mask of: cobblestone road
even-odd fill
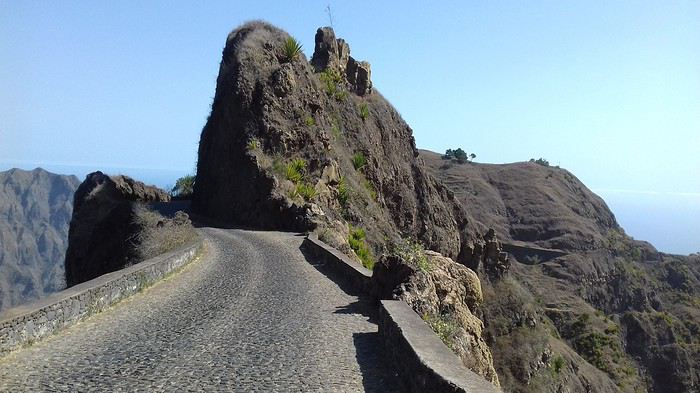
[[[0,391],[260,391],[300,392],[315,391],[343,392],[366,391],[389,392],[396,384],[383,364],[376,325],[368,320],[369,304],[345,293],[307,261],[299,250],[303,238],[294,234],[206,228],[201,230],[208,243],[207,255],[177,274],[135,296],[48,339],[0,359]]]

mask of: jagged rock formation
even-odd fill
[[[473,256],[468,266],[475,271],[483,272],[482,276],[488,277],[492,280],[498,280],[503,278],[508,272],[510,268],[510,263],[507,252],[503,252],[503,248],[501,243],[497,237],[494,230],[490,228],[483,238],[484,242],[477,242],[474,247]]]
[[[334,245],[359,258],[367,267],[384,251],[403,238],[417,239],[428,248],[451,258],[471,259],[483,228],[475,226],[449,190],[429,174],[418,156],[411,130],[398,113],[372,86],[369,64],[350,58],[350,47],[329,28],[318,29],[315,50],[310,64],[302,54],[291,56],[282,50],[288,34],[264,22],[251,22],[240,27],[229,34],[223,53],[211,115],[202,131],[192,208],[196,213],[221,220],[258,227],[293,230],[317,230]],[[458,300],[457,322],[462,330],[457,348],[468,367],[497,383],[488,347],[480,339],[480,323],[463,300]],[[450,307],[450,300],[441,299],[439,307],[434,293],[423,303],[414,302],[415,308],[441,312]],[[445,258],[454,266],[444,271],[457,272],[460,266]],[[456,276],[443,275],[454,283],[466,273]]]
[[[647,243],[636,241],[626,236],[603,201],[566,170],[529,163],[496,165],[472,163],[460,165],[446,162],[436,153],[421,151],[421,156],[435,176],[443,180],[467,209],[484,224],[496,230],[484,236],[486,243],[497,235],[506,242],[518,242],[523,251],[531,247],[532,255],[509,256],[510,271],[503,280],[483,280],[484,315],[487,337],[502,384],[507,391],[540,392],[578,391],[617,392],[683,392],[698,391],[700,378],[700,310],[700,259],[696,256],[684,257],[661,254]],[[539,259],[538,247],[555,248],[566,252],[551,254],[549,260]],[[491,240],[491,261],[496,256],[499,244]],[[489,276],[484,262],[484,279]]]
[[[38,168],[32,171],[13,169],[0,173],[0,311],[60,290],[65,287],[63,262],[68,241],[68,229],[73,206],[73,195],[80,181],[74,176],[57,175]]]
[[[99,171],[88,174],[75,193],[73,215],[70,223],[69,244],[65,260],[66,285],[71,286],[122,268],[128,264],[139,260],[140,255],[138,250],[139,240],[137,235],[144,230],[138,219],[139,205],[145,203],[170,201],[170,196],[166,192],[155,187],[145,185],[126,176],[108,176]]]
[[[464,245],[479,237],[468,216],[455,202],[451,192],[430,176],[420,162],[410,128],[391,105],[370,85],[369,66],[352,60],[348,44],[336,38],[330,28],[319,29],[316,35],[316,47],[311,66],[301,54],[290,62],[280,50],[288,34],[264,22],[252,22],[237,29],[228,36],[221,62],[212,112],[202,132],[192,210],[203,215],[241,224],[269,228],[301,230],[316,228],[341,228],[345,222],[367,230],[367,241],[377,250],[381,249],[385,236],[395,240],[399,235],[419,239],[428,247],[456,259]],[[303,165],[297,172],[293,167],[295,160]]]
[[[336,71],[340,75],[344,75],[349,85],[349,90],[360,96],[366,95],[372,93],[371,68],[369,63],[365,61],[357,62],[350,54],[350,49],[349,44],[342,39],[336,39],[333,29],[329,27],[318,28],[315,38],[315,48],[311,63],[317,72],[322,72],[328,70]]]

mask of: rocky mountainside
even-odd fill
[[[38,168],[32,171],[13,169],[0,173],[0,311],[65,288],[63,261],[68,242],[68,229],[73,207],[73,195],[80,181],[74,176],[57,175]]]
[[[413,302],[415,310],[438,326],[453,326],[446,338],[468,366],[492,382],[498,384],[489,349],[482,336],[483,323],[477,318],[479,302],[466,295],[480,292],[478,280],[459,284],[461,267],[449,258],[471,261],[481,258],[477,244],[481,238],[479,229],[447,188],[430,175],[418,156],[411,129],[372,84],[370,65],[350,57],[350,46],[329,28],[317,29],[311,62],[299,51],[296,41],[285,32],[263,22],[252,22],[239,27],[228,36],[221,61],[212,111],[201,135],[192,209],[201,215],[248,226],[294,230],[315,230],[323,240],[347,253],[370,269],[376,264],[390,270],[386,276],[414,280],[414,285],[403,293],[419,293],[422,300]],[[423,268],[407,268],[406,256],[422,254],[421,249],[409,246],[415,241],[445,256],[437,258],[418,257]],[[396,264],[378,257],[384,254],[399,255],[398,248],[404,244],[406,251]],[[434,285],[433,275],[442,277],[442,285]],[[381,292],[390,297],[399,296],[390,289]]]
[[[336,38],[331,28],[319,29],[316,35],[316,49],[310,64],[301,52],[290,59],[283,49],[289,36],[285,32],[261,22],[243,25],[228,36],[221,63],[211,115],[202,131],[192,209],[202,214],[247,225],[298,230],[331,228],[333,232],[348,233],[347,222],[364,229],[371,244],[379,248],[385,236],[394,239],[400,235],[417,238],[429,247],[455,258],[462,248],[460,233],[467,233],[470,240],[477,233],[470,225],[471,219],[453,202],[451,193],[429,175],[419,160],[411,130],[398,113],[371,85],[369,64],[351,58],[348,43]]]
[[[67,285],[72,286],[138,262],[179,246],[192,239],[194,234],[186,213],[176,213],[173,219],[165,218],[150,208],[150,204],[160,202],[168,202],[170,198],[169,194],[162,190],[122,175],[110,176],[98,171],[88,174],[75,193],[74,210],[70,223],[69,243],[65,259],[65,274]]]
[[[225,43],[212,110],[201,135],[192,209],[205,217],[246,226],[317,232],[319,237],[375,271],[376,296],[405,299],[471,369],[510,392],[676,392],[697,390],[697,345],[698,259],[659,254],[651,245],[630,239],[604,203],[566,170],[529,163],[506,165],[459,164],[416,149],[411,129],[372,84],[370,64],[351,58],[349,45],[329,28],[317,29],[313,56],[309,62],[292,36],[264,22],[250,22],[231,32]]]
[[[626,236],[603,201],[566,170],[530,162],[499,165],[455,162],[430,151],[421,151],[421,157],[434,175],[454,191],[462,206],[484,225],[494,229],[503,242],[502,247],[518,252],[509,253],[510,272],[503,280],[483,280],[485,304],[484,320],[495,363],[504,387],[511,391],[585,391],[586,385],[593,391],[612,391],[691,392],[700,390],[700,296],[700,256],[683,257],[659,253],[649,243],[636,241]],[[589,376],[576,382],[571,377],[589,369]]]

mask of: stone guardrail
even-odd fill
[[[371,290],[372,282],[372,272],[351,259],[340,251],[320,241],[315,233],[310,233],[305,239],[303,244],[310,253],[328,266],[345,281],[351,285],[357,291],[369,294]]]
[[[497,393],[502,391],[464,366],[462,362],[440,339],[434,332],[406,302],[398,300],[380,300],[379,319],[379,332],[385,345],[388,356],[403,383],[406,390],[413,392]],[[349,258],[341,252],[319,240],[315,233],[310,233],[304,241],[304,246],[315,257],[324,262],[327,266],[355,289],[368,295],[372,293],[372,272]]]
[[[129,296],[144,289],[195,259],[204,248],[202,239],[179,249],[101,276],[58,292],[37,301],[6,310],[0,314],[0,357],[9,352],[42,339],[78,322],[87,317],[102,311]]]
[[[433,331],[414,311],[406,302],[398,300],[381,300],[379,320],[379,332],[388,353],[389,358],[397,369],[406,390],[412,392],[443,392],[466,393],[497,393],[502,391],[483,378],[465,367],[459,357],[449,350]]]

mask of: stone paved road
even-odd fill
[[[383,364],[376,324],[369,322],[367,302],[345,293],[304,258],[299,249],[303,238],[294,234],[206,228],[201,231],[208,243],[208,251],[202,260],[193,263],[181,272],[117,305],[53,337],[0,359],[0,391],[184,391],[299,392],[318,391],[341,392],[370,391],[387,392],[397,385]]]

